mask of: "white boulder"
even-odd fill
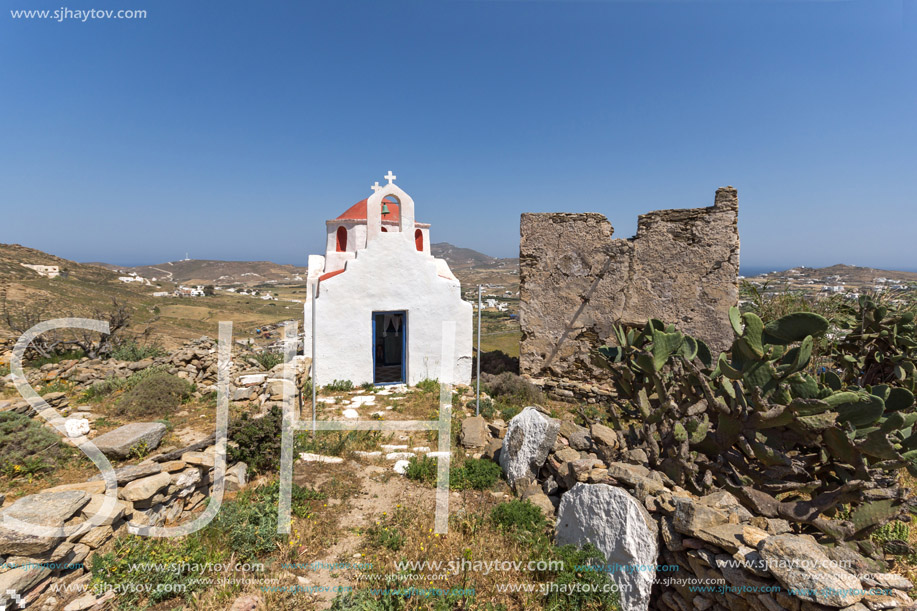
[[[622,611],[644,611],[648,609],[657,560],[657,525],[637,500],[622,489],[604,484],[589,485],[578,482],[572,489],[562,496],[557,518],[556,531],[556,541],[557,545],[572,544],[580,546],[590,543],[604,554],[606,566],[614,582],[620,586],[619,594]]]
[[[545,462],[549,453],[555,442],[560,425],[558,421],[544,415],[534,407],[529,406],[510,420],[502,448],[499,461],[510,485],[514,486],[517,480],[524,478],[534,479],[538,471]]]

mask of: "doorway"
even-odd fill
[[[373,325],[373,366],[374,370],[373,379],[373,384],[391,384],[404,383],[406,379],[406,342],[407,328],[405,311],[389,311],[385,312],[373,312],[372,319]]]

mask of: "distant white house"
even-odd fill
[[[43,277],[54,278],[60,276],[59,266],[55,266],[37,265],[21,263],[21,265],[34,271]]]
[[[138,275],[134,272],[130,272],[127,276],[119,276],[119,281],[126,283],[138,283],[148,285],[150,285],[150,281]]]
[[[173,293],[166,291],[161,291],[157,292],[154,292],[152,295],[155,297],[168,297],[172,295]]]
[[[178,297],[204,297],[204,291],[202,286],[193,287],[180,286],[175,290],[174,295]]]

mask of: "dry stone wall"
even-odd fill
[[[528,376],[593,381],[601,378],[601,365],[595,362],[594,351],[599,346],[612,340],[614,324],[641,323],[652,317],[678,325],[681,330],[707,342],[713,350],[727,350],[732,340],[727,310],[738,302],[739,245],[737,191],[731,187],[717,189],[713,207],[654,211],[639,217],[637,235],[630,239],[612,239],[613,227],[603,215],[594,213],[528,213],[521,216],[520,264],[522,337],[520,371]]]

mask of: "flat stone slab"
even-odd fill
[[[157,422],[129,423],[95,438],[91,440],[106,456],[114,456],[123,458],[128,457],[132,448],[145,444],[147,450],[156,449],[168,430],[165,424]]]
[[[300,453],[300,459],[306,462],[313,462],[333,464],[342,463],[344,459],[340,457],[327,456],[311,453]]]
[[[408,460],[411,458],[415,457],[415,454],[410,452],[391,452],[386,455],[386,460],[394,460],[398,461],[403,460]]]
[[[141,478],[146,477],[160,473],[163,469],[162,464],[149,462],[136,465],[130,465],[117,469],[115,472],[116,479],[119,486]],[[97,481],[103,479],[101,475],[95,475],[88,481]]]
[[[37,533],[19,532],[5,521],[10,518],[42,527],[61,529],[66,521],[86,505],[90,500],[90,493],[78,490],[43,493],[22,497],[8,507],[0,511],[0,555],[32,556],[43,553],[56,546],[62,540],[53,536],[42,536]]]
[[[120,491],[120,496],[124,499],[133,502],[150,500],[156,493],[165,488],[171,483],[171,477],[169,473],[158,473],[158,474],[132,481],[125,486]]]
[[[865,594],[859,579],[831,561],[818,544],[801,536],[785,534],[770,537],[761,542],[758,550],[766,563],[768,569],[784,587],[793,591],[797,598],[831,607],[848,607],[858,602]]]
[[[366,459],[370,459],[379,458],[383,455],[381,451],[354,451],[353,454],[359,458]]]

